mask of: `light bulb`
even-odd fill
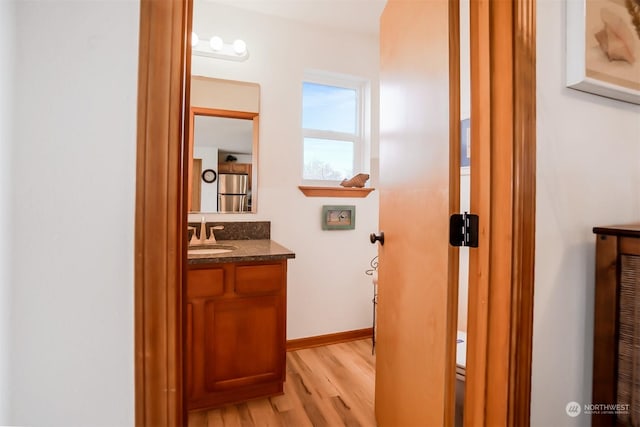
[[[242,39],[238,39],[233,42],[233,48],[236,54],[241,55],[245,53],[246,53],[247,49],[246,41],[245,43]]]
[[[212,50],[216,51],[220,51],[223,49],[224,43],[222,38],[218,36],[213,36],[210,40],[210,46]]]
[[[192,47],[196,47],[197,46],[199,42],[199,38],[195,32],[192,32],[191,35],[191,45]]]

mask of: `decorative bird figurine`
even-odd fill
[[[355,187],[360,188],[364,187],[364,186],[366,182],[369,178],[369,174],[360,173],[349,179],[344,179],[340,184],[341,186],[346,187]]]

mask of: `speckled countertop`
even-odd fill
[[[238,247],[230,252],[215,254],[188,254],[188,264],[214,263],[260,261],[276,260],[280,259],[295,258],[295,253],[272,240],[268,239],[261,239],[257,240],[218,240],[217,243],[221,245]]]

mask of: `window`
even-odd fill
[[[364,81],[318,74],[311,75],[307,74],[303,83],[302,108],[303,160],[303,181],[310,183],[326,183],[339,182],[360,172],[365,172],[369,165],[364,160],[364,141],[363,135],[365,111]]]

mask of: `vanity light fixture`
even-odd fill
[[[192,32],[191,39],[192,53],[195,55],[228,60],[239,61],[243,61],[247,60],[249,55],[246,42],[244,40],[238,39],[231,44],[227,43],[219,36],[213,36],[208,41],[201,40],[195,32]]]
[[[238,39],[233,42],[233,48],[236,54],[241,55],[245,54],[247,51],[246,41],[245,43],[242,39]]]
[[[218,36],[215,36],[211,37],[209,45],[213,51],[217,52],[221,51],[224,47],[224,42],[222,38]]]

